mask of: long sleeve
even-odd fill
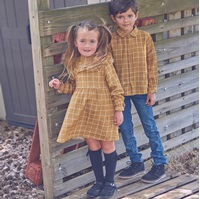
[[[114,68],[114,67],[111,62],[107,60],[106,62],[105,69],[105,73],[107,84],[109,88],[114,107],[115,110],[122,111],[124,110],[124,92],[121,85],[118,77]]]
[[[70,77],[64,84],[62,84],[59,90],[59,93],[72,94],[73,94],[74,90],[75,90],[76,84],[75,79],[74,79]]]
[[[147,52],[146,50],[147,54],[147,62],[148,78],[148,92],[153,93],[157,92],[158,75],[157,68],[157,61],[156,54],[154,46],[154,44],[150,35],[149,34],[149,38],[147,40]]]

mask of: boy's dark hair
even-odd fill
[[[118,14],[123,13],[130,9],[130,7],[132,11],[136,14],[138,11],[138,5],[136,0],[111,0],[111,2],[109,2],[109,9],[110,15],[113,15],[114,17]]]

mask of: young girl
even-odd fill
[[[123,116],[122,112],[124,109],[123,100],[124,102],[123,91],[117,75],[113,66],[109,46],[111,39],[111,34],[107,27],[101,25],[97,25],[89,21],[84,21],[77,25],[74,25],[69,28],[67,35],[68,48],[64,56],[63,62],[68,72],[69,76],[68,80],[63,85],[58,79],[54,79],[49,82],[49,86],[57,89],[59,93],[72,94],[72,97],[58,137],[58,142],[62,143],[72,139],[83,137],[88,145],[91,164],[97,182],[88,190],[87,195],[92,198],[100,196],[102,199],[112,197],[116,189],[114,182],[114,177],[117,160],[117,156],[114,141],[119,139],[118,134],[118,126],[122,124],[123,120]],[[103,151],[105,158],[105,163],[106,175],[103,174],[102,159],[102,151]]]

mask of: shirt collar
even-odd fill
[[[131,31],[133,32],[131,32],[127,35],[120,29],[118,27],[117,31],[116,31],[119,36],[123,38],[124,37],[129,36],[129,35],[133,37],[136,37],[139,30],[138,30],[137,26],[134,26],[134,29]]]

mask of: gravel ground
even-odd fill
[[[0,198],[17,199],[44,199],[44,193],[42,185],[38,187],[33,184],[30,180],[25,177],[25,171],[29,154],[30,147],[32,142],[33,130],[25,128],[13,126],[9,126],[5,121],[0,120]],[[194,174],[198,175],[199,167],[199,151],[197,147],[195,150],[189,151],[180,157],[176,157],[172,159],[169,164],[166,168],[168,170],[181,172],[182,174],[187,173]]]
[[[29,154],[30,147],[32,142],[33,130],[20,127],[12,126],[7,125],[5,122],[0,120],[0,198],[15,199],[44,199],[44,194],[43,187],[38,187],[33,184],[30,180],[25,177],[25,171]]]

